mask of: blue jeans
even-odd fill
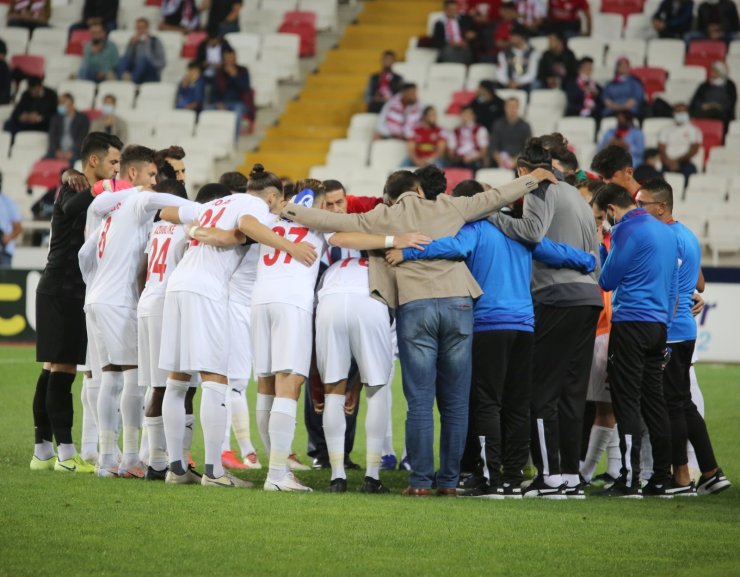
[[[126,71],[131,74],[133,82],[139,84],[146,82],[160,82],[160,72],[151,62],[147,57],[142,57],[131,59],[125,56],[120,59],[117,69],[119,80]]]
[[[404,393],[407,401],[406,444],[408,458],[412,469],[409,478],[410,485],[419,488],[431,488],[435,478],[433,406],[436,398],[441,418],[440,449],[440,467],[436,478],[437,488],[453,488],[457,486],[467,431],[472,362],[473,305],[471,297],[454,297],[412,301],[399,307],[397,314],[397,329]]]

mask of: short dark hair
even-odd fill
[[[469,179],[460,182],[455,186],[452,192],[452,197],[470,197],[485,190],[481,183],[473,179]]]
[[[61,94],[61,97],[69,100],[74,106],[75,100],[73,94],[72,94],[69,92],[65,92]]]
[[[337,180],[330,179],[323,181],[324,188],[326,193],[341,190],[346,194],[346,190],[342,183]]]
[[[183,148],[177,145],[171,145],[170,147],[157,151],[156,155],[156,159],[157,164],[158,164],[168,158],[171,158],[177,160],[182,160],[186,156],[185,152]]]
[[[187,65],[187,69],[198,69],[200,70],[202,68],[200,63],[199,62],[195,60],[190,60]]]
[[[102,157],[106,156],[110,147],[119,150],[123,149],[123,144],[118,137],[102,132],[90,132],[83,140],[81,146],[81,151],[80,156],[83,164],[88,160],[90,156],[94,154]]]
[[[587,64],[594,64],[594,60],[592,57],[588,56],[583,56],[578,62],[579,69],[582,65]]]
[[[228,187],[232,192],[245,193],[248,189],[248,179],[241,172],[235,171],[230,171],[222,174],[218,182]]]
[[[166,161],[162,160],[157,162],[157,182],[169,179],[176,179],[176,172],[172,165]]]
[[[103,96],[103,100],[107,99],[111,99],[115,105],[116,102],[117,104],[117,98],[114,94],[110,93],[108,93]]]
[[[417,169],[413,173],[417,178],[419,183],[424,192],[425,197],[430,200],[434,200],[438,196],[446,191],[447,185],[447,181],[445,173],[433,163]]]
[[[591,194],[592,199],[599,190],[605,185],[602,181],[588,178],[584,178],[575,182],[574,186],[579,189],[586,188]]]
[[[530,36],[529,32],[527,28],[520,24],[515,24],[511,30],[510,35],[516,35],[521,37],[527,40]]]
[[[658,156],[659,156],[660,153],[658,148],[651,147],[645,149],[643,155],[643,160],[646,160],[653,157]]]
[[[43,85],[43,78],[39,76],[28,76],[27,78],[27,82],[28,88],[33,88],[38,86]]]
[[[557,158],[562,166],[573,172],[577,171],[579,167],[578,159],[574,153],[570,150],[566,150]]]
[[[393,201],[397,200],[403,193],[416,189],[420,184],[419,178],[416,174],[406,170],[402,170],[392,173],[387,179],[384,188],[384,195]]]
[[[590,168],[604,178],[610,178],[618,171],[633,167],[631,154],[623,147],[615,145],[609,145],[594,156]]]
[[[615,184],[605,184],[594,196],[592,200],[592,204],[602,211],[606,210],[608,205],[614,205],[623,208],[627,208],[634,206],[634,202],[629,192],[622,186]]]
[[[129,165],[136,163],[155,163],[155,158],[156,154],[154,150],[144,146],[138,145],[128,145],[123,150],[121,154],[120,165],[121,172],[125,172]]]
[[[533,169],[538,167],[551,168],[552,156],[550,152],[545,146],[541,138],[533,137],[526,142],[523,150],[517,160],[517,164],[525,166],[526,168]]]
[[[253,193],[260,194],[264,192],[269,188],[275,188],[280,194],[284,194],[284,189],[283,182],[278,176],[271,172],[266,171],[262,164],[256,162],[250,172],[246,190]]]
[[[186,199],[188,198],[185,186],[174,178],[167,178],[157,183],[153,188],[154,192],[167,193]]]
[[[386,49],[388,50],[384,50],[382,54],[383,57],[387,56],[396,57],[396,53],[394,50]]]
[[[288,201],[294,197],[296,193],[295,184],[291,181],[282,182],[283,192],[283,199]]]
[[[654,178],[642,184],[640,189],[649,192],[654,197],[656,201],[665,202],[669,209],[673,212],[674,201],[673,190],[670,184],[662,178]]]
[[[201,187],[196,196],[195,202],[204,204],[213,200],[231,195],[231,191],[227,187],[222,184],[216,183],[210,183]]]
[[[401,89],[400,87],[401,92],[412,89],[416,89],[417,87],[418,86],[414,83],[410,82],[406,82],[402,84]]]

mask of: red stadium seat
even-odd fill
[[[465,168],[445,168],[444,170],[447,181],[447,193],[449,194],[457,184],[465,180],[472,179],[474,176],[473,170]]]
[[[315,12],[305,11],[289,11],[284,13],[282,24],[303,24],[313,26],[315,29],[317,22],[317,16]]]
[[[688,66],[699,66],[704,67],[708,76],[710,71],[711,66],[716,60],[715,58],[704,55],[693,54],[695,55],[686,55],[684,64]]]
[[[10,67],[14,70],[19,70],[26,76],[45,77],[45,59],[43,56],[31,55],[13,55],[11,58]]]
[[[98,109],[86,109],[81,111],[81,112],[87,116],[90,122],[92,122],[103,115],[102,110]]]
[[[689,45],[687,55],[701,55],[706,57],[710,57],[716,60],[724,60],[726,55],[727,47],[724,42],[715,40],[694,40]]]
[[[197,53],[197,49],[201,42],[207,39],[207,33],[203,31],[196,31],[188,33],[182,47],[181,56],[185,59],[191,60],[195,58]]]
[[[628,15],[642,13],[644,8],[644,0],[602,0],[601,9],[601,13],[618,14],[623,16],[625,26]]]
[[[67,47],[67,54],[72,55],[83,55],[83,49],[85,44],[90,41],[91,34],[90,34],[89,30],[74,30],[71,35]]]
[[[723,145],[724,137],[724,125],[721,120],[701,119],[693,119],[692,122],[695,126],[701,130],[703,137],[702,145],[705,152],[705,161],[708,159],[710,150],[714,147]]]
[[[61,171],[69,168],[69,162],[64,160],[50,159],[43,159],[35,162],[27,181],[27,187],[41,187],[49,189],[58,186]]]
[[[654,93],[664,91],[667,75],[666,69],[655,67],[638,67],[633,69],[632,67],[631,74],[638,78],[643,84],[648,100],[651,101]]]
[[[452,94],[452,99],[446,111],[447,114],[455,115],[459,114],[462,107],[473,101],[476,96],[476,91],[458,91]]]
[[[314,55],[316,50],[316,29],[315,24],[309,24],[305,22],[293,21],[288,22],[283,22],[279,28],[278,33],[285,33],[294,34],[300,37],[299,50],[299,57],[310,57]],[[315,21],[315,14],[313,13]]]
[[[162,2],[162,0],[147,0],[146,3],[147,6],[151,6],[160,7]]]

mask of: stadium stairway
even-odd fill
[[[294,100],[289,102],[275,126],[268,128],[256,151],[247,153],[240,170],[247,174],[254,163],[259,162],[272,172],[295,179],[307,177],[311,166],[323,164],[332,139],[344,137],[352,115],[365,110],[363,96],[369,75],[377,70],[382,50],[393,49],[402,60],[410,37],[425,35],[428,13],[439,8],[438,0],[378,0],[365,2],[355,22],[347,27],[336,48],[329,51],[315,73],[308,76],[302,90]]]

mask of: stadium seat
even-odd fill
[[[652,26],[650,14],[640,13],[642,14],[632,14],[627,17],[624,32],[624,37],[628,38],[645,40],[654,37],[655,32]]]
[[[495,64],[479,63],[471,65],[468,69],[468,73],[465,86],[467,90],[476,90],[480,82],[484,80],[490,80],[496,78],[497,68]]]
[[[685,178],[682,173],[674,172],[665,172],[663,175],[664,180],[670,184],[673,190],[674,202],[677,202],[683,199],[685,190]]]
[[[643,12],[644,0],[602,0],[601,5],[601,13],[606,14],[617,14],[621,15],[626,23],[628,16],[635,14],[640,14]]]
[[[727,46],[723,41],[715,40],[693,40],[688,47],[687,56],[704,56],[721,61],[725,58],[727,51]]]
[[[163,31],[159,30],[156,34],[162,43],[164,48],[168,65],[173,60],[178,59],[181,54],[184,42],[184,38],[182,33],[175,31]]]
[[[423,87],[426,81],[427,71],[429,69],[421,64],[416,64],[404,62],[396,62],[392,67],[394,72],[403,78],[404,82],[416,84],[419,88]]]
[[[53,188],[57,186],[59,182],[59,175],[61,171],[69,167],[69,162],[65,160],[51,159],[42,159],[35,163],[27,180],[27,187],[39,187],[47,189]]]
[[[605,40],[594,36],[589,37],[575,37],[569,40],[568,46],[573,52],[577,59],[580,59],[587,56],[594,60],[595,65],[599,65],[603,64],[606,45]]]
[[[419,99],[424,106],[433,106],[439,114],[444,113],[446,110],[454,92],[454,90],[451,91],[449,85],[441,84],[435,84],[419,91]]]
[[[177,58],[167,62],[167,64],[163,70],[161,76],[161,82],[178,84],[184,77],[187,69],[188,61],[181,58]],[[238,51],[237,53],[237,59],[238,57]]]
[[[377,140],[372,143],[370,151],[370,168],[380,171],[389,171],[400,166],[407,156],[407,146],[406,142],[398,140]]]
[[[667,75],[665,69],[656,67],[636,67],[631,70],[632,75],[633,75],[642,81],[647,97],[648,101],[651,102],[655,93],[664,91],[666,82]]]
[[[91,36],[89,30],[83,29],[78,30],[74,30],[70,36],[66,48],[66,53],[73,55],[82,55],[83,51],[84,45],[89,42]]]
[[[453,115],[459,114],[462,107],[468,104],[474,100],[476,96],[476,91],[466,90],[468,91],[458,91],[453,94],[449,105],[446,110],[446,114]]]
[[[592,33],[596,37],[609,41],[618,39],[622,37],[622,33],[625,23],[623,16],[616,14],[606,14],[598,13],[592,13],[593,28]]]
[[[689,103],[699,85],[698,82],[686,80],[673,80],[669,78],[667,81],[663,92],[655,93],[653,97],[655,99],[659,97],[672,105],[676,103]]]
[[[182,43],[181,57],[190,60],[195,59],[197,53],[197,49],[201,42],[207,39],[207,33],[202,31],[195,31],[187,34],[183,44]]]
[[[129,41],[132,35],[130,30],[126,30],[119,29],[117,30],[113,30],[109,32],[108,39],[115,44],[118,50],[120,55],[124,54]],[[168,58],[168,67],[170,63]]]
[[[709,174],[731,177],[737,174],[738,156],[737,149],[725,146],[715,146],[710,150],[706,167],[706,172]]]
[[[316,27],[312,24],[297,22],[283,22],[279,27],[278,32],[284,34],[293,34],[298,36],[300,40],[299,45],[299,57],[303,58],[314,56],[316,49]]]
[[[250,75],[255,94],[254,97],[255,105],[259,108],[279,105],[278,81],[276,71],[271,67],[259,62],[250,67]]]
[[[147,82],[140,85],[135,107],[138,109],[144,107],[149,107],[155,110],[170,110],[174,108],[177,85],[175,84],[160,82]]]
[[[360,140],[336,139],[331,141],[330,148],[326,160],[326,165],[331,167],[336,166],[340,166],[348,168],[366,167],[368,158],[368,143]]]
[[[332,179],[340,180],[345,186],[347,189],[347,178],[349,178],[352,171],[340,166],[333,166],[331,167],[323,165],[315,165],[310,168],[309,173],[309,178],[320,180],[322,181]]]
[[[451,193],[455,186],[462,181],[472,179],[474,174],[473,170],[465,168],[445,168],[444,171],[447,182],[447,192]]]
[[[336,0],[299,0],[298,8],[302,11],[307,11],[314,12],[317,18],[315,28],[321,31],[338,31],[338,4]]]
[[[12,269],[37,270],[41,270],[45,267],[48,255],[48,247],[16,246],[12,263]]]
[[[564,115],[567,101],[565,93],[561,90],[545,89],[539,89],[530,91],[529,104],[530,108],[534,108],[539,111],[546,111],[552,114],[555,119],[562,117]]]
[[[183,138],[188,138],[193,135],[196,119],[196,114],[195,110],[179,109],[163,110],[158,112],[154,129],[156,135],[162,135],[166,136],[172,141],[178,141]],[[231,127],[233,131],[233,122]]]
[[[350,125],[348,129],[347,136],[347,140],[358,140],[370,142],[375,134],[379,115],[371,113],[359,113],[353,115],[350,121]]]
[[[592,160],[597,151],[597,148],[596,144],[588,142],[578,142],[574,152],[576,155],[578,162],[580,168],[589,169]]]
[[[196,127],[195,135],[202,139],[210,139],[217,145],[227,147],[233,144],[235,137],[235,130],[237,119],[235,113],[227,110],[207,110],[200,113]]]
[[[555,131],[556,126],[558,119],[548,112],[547,111],[541,112],[536,111],[530,108],[526,117],[526,119],[531,128],[532,134],[537,135],[546,134]]]
[[[509,98],[516,98],[519,102],[519,108],[521,116],[525,116],[527,111],[528,95],[526,91],[517,89],[498,89],[495,94],[505,101]]]
[[[129,142],[148,142],[152,137],[156,116],[161,111],[145,106],[139,109],[119,109],[115,112],[127,123]],[[169,144],[175,144],[174,141]]]
[[[647,54],[647,66],[652,67],[659,67],[667,69],[674,68],[683,65],[685,52],[685,45],[682,40],[674,39],[653,39],[648,43]]]
[[[430,66],[427,73],[426,82],[426,87],[439,86],[443,86],[449,89],[451,93],[463,89],[465,84],[466,72],[466,68],[464,64],[452,63],[435,63]]]
[[[711,66],[716,60],[714,57],[701,54],[687,54],[684,63],[688,66],[699,67],[703,67],[706,72],[707,77],[710,72]]]
[[[155,31],[161,19],[161,9],[154,6],[147,6],[137,0],[136,2],[119,2],[118,20],[117,18],[119,28],[123,28],[129,31],[129,37],[134,32],[136,21],[140,18],[144,18],[149,22],[150,30]]]
[[[10,68],[13,70],[18,70],[27,76],[45,77],[45,59],[43,56],[27,54],[27,55],[17,54],[19,55],[13,55],[10,60]]]
[[[411,48],[406,51],[405,58],[405,62],[411,65],[419,66],[426,70],[437,61],[438,56],[438,52],[436,49],[424,48]],[[470,67],[472,68],[479,65],[475,64]]]
[[[712,262],[714,266],[719,266],[719,257],[721,252],[732,253],[736,253],[740,251],[740,231],[737,226],[737,221],[731,216],[716,215],[708,222],[707,242],[712,253]]]
[[[460,124],[460,118],[459,114],[438,114],[437,125],[444,131],[454,131]]]
[[[300,37],[294,34],[271,34],[263,35],[262,54],[262,60],[267,54],[270,62],[279,72],[279,78],[282,80],[299,80],[300,76],[299,63],[299,59]]]
[[[610,67],[614,67],[618,58],[625,57],[629,60],[632,67],[642,67],[645,61],[647,49],[647,43],[643,40],[633,38],[631,39],[620,39],[611,41],[608,45],[608,50],[605,61],[606,66]]]
[[[513,170],[498,168],[489,168],[485,169],[480,169],[476,171],[475,176],[476,180],[494,187],[509,183],[515,178]]]
[[[65,80],[58,85],[57,90],[58,94],[69,92],[74,98],[76,107],[80,109],[93,108],[96,86],[94,82],[85,80]]]
[[[547,36],[535,36],[531,38],[530,37],[529,42],[530,46],[536,50],[541,54],[545,52],[549,49],[549,40]]]
[[[723,202],[727,195],[729,188],[729,180],[726,176],[710,174],[695,174],[690,177],[685,193],[685,200],[694,202],[700,198],[707,203],[712,203]]]
[[[47,27],[48,28],[40,27],[35,30],[28,44],[28,52],[32,54],[46,55],[47,54],[60,54],[65,52],[65,48],[67,44],[68,34],[68,29]]]
[[[4,131],[0,131],[0,159],[6,159],[9,157],[11,145],[11,137],[10,133]]]
[[[557,121],[556,130],[564,135],[569,141],[576,142],[581,142],[594,143],[596,135],[596,121],[592,118],[570,117],[564,117]]]
[[[102,104],[103,98],[109,94],[116,97],[116,107],[129,109],[133,108],[136,95],[136,85],[130,81],[107,80],[99,83],[97,95],[95,101],[94,108],[99,109]]]
[[[723,122],[719,120],[703,119],[693,119],[692,123],[702,131],[703,138],[702,145],[705,151],[706,157],[708,157],[709,153],[713,147],[720,146],[723,144],[724,136],[724,127]]]
[[[427,35],[432,37],[434,28],[436,22],[444,17],[444,12],[440,11],[433,11],[428,14],[427,19]]]
[[[238,32],[236,33],[229,33],[225,35],[225,38],[234,49],[236,50],[239,57],[238,60],[240,63],[244,60],[241,58],[242,54],[253,54],[253,58],[249,58],[249,61],[253,61],[258,60],[262,40],[261,35],[247,32]]]
[[[17,54],[26,54],[30,36],[28,29],[17,27],[5,27],[0,29],[0,36],[6,44],[8,51],[8,55]]]
[[[703,83],[706,79],[707,73],[705,68],[701,66],[685,65],[670,71],[670,80],[679,80],[688,82]]]

